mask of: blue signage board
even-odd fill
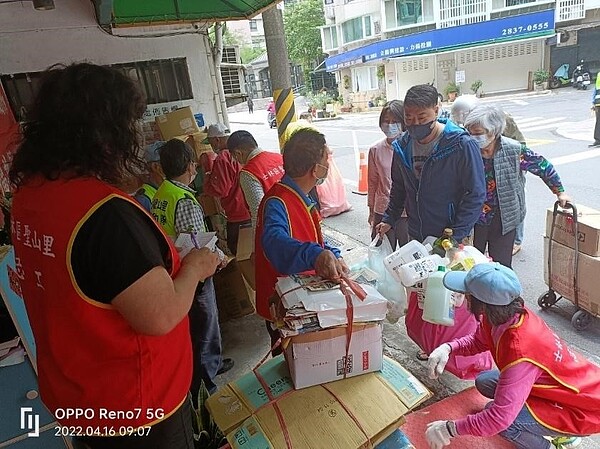
[[[327,58],[325,62],[327,71],[333,71],[358,64],[387,58],[428,53],[476,44],[490,43],[546,35],[554,33],[554,9],[518,15],[482,22],[412,34],[378,42]]]

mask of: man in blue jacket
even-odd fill
[[[392,184],[389,204],[382,221],[377,228],[379,234],[384,235],[399,218],[405,208],[408,216],[408,230],[410,238],[421,241],[428,236],[440,236],[445,228],[451,228],[456,239],[460,241],[469,236],[482,210],[486,192],[484,170],[481,153],[477,143],[466,131],[447,119],[439,118],[438,92],[432,85],[416,85],[409,89],[404,100],[404,112],[407,131],[392,143],[394,152],[391,171]],[[465,304],[455,309],[455,324],[451,326],[436,325],[424,321],[419,304],[423,297],[422,284],[408,290],[409,302],[405,321],[408,335],[421,349],[417,358],[427,359],[427,354],[444,342],[444,338],[459,338],[476,329],[477,323]],[[481,369],[491,369],[491,357],[488,352],[480,358],[465,357],[453,355],[449,363],[449,371],[461,378],[474,378]]]
[[[428,236],[440,236],[445,228],[452,228],[458,242],[469,235],[482,210],[486,190],[482,158],[478,145],[466,131],[447,119],[438,119],[438,92],[433,86],[425,84],[411,87],[405,96],[404,103],[407,132],[393,142],[392,181],[389,204],[382,222],[378,227],[379,234],[383,235],[400,217],[405,208],[407,213],[409,237],[421,241]]]

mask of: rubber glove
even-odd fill
[[[433,351],[429,356],[427,365],[429,378],[433,379],[437,379],[439,375],[441,375],[448,361],[451,352],[451,348],[449,344],[444,343]]]
[[[426,439],[429,445],[429,449],[441,449],[445,446],[449,445],[451,440],[452,436],[448,430],[447,421],[435,421],[427,424],[426,435]]]

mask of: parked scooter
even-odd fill
[[[268,123],[270,128],[276,128],[277,126],[276,117],[275,113],[271,112],[269,112],[268,115]]]
[[[591,79],[590,75],[588,71],[584,65],[584,60],[581,60],[577,66],[573,73],[572,80],[573,87],[579,90],[586,90],[591,83]]]
[[[570,84],[573,81],[569,75],[569,71],[570,65],[566,63],[560,66],[555,72],[553,76],[549,79],[549,87],[552,89],[563,87]]]

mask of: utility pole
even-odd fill
[[[283,136],[289,124],[296,120],[294,101],[294,96],[291,86],[291,77],[290,66],[284,31],[282,11],[275,5],[262,13],[270,75],[271,83],[276,111],[276,116],[280,149],[283,150]]]

